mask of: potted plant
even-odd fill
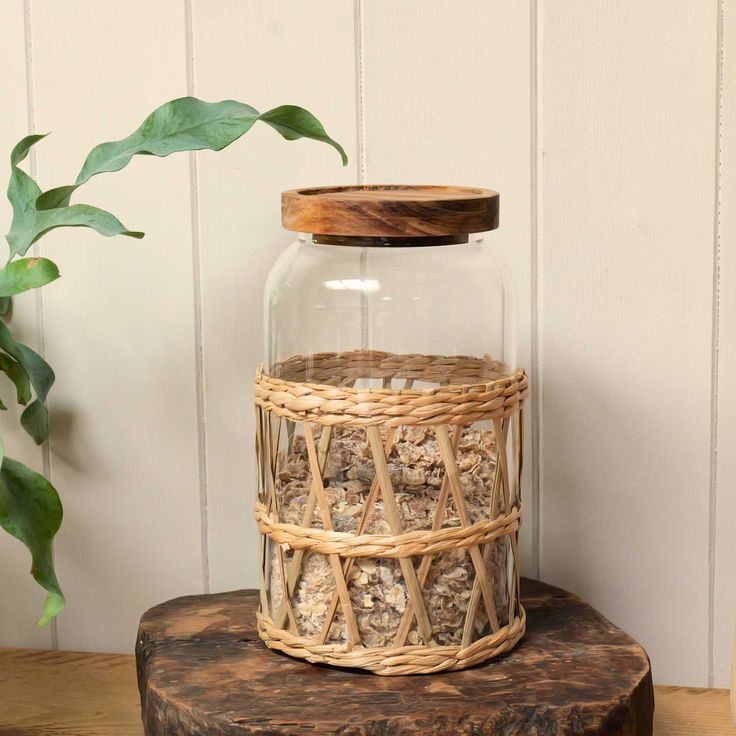
[[[49,284],[60,277],[58,266],[47,258],[26,256],[31,246],[47,233],[59,227],[88,227],[105,236],[122,235],[141,239],[145,233],[130,230],[109,212],[88,204],[70,203],[75,191],[95,175],[123,169],[135,155],[167,156],[177,152],[208,149],[220,151],[248,132],[256,122],[266,123],[287,140],[308,138],[329,144],[339,152],[344,166],[348,160],[343,148],[329,136],[317,118],[302,107],[286,105],[261,113],[250,105],[232,100],[209,103],[193,97],[184,97],[166,103],[152,112],[130,136],[118,141],[102,143],[90,151],[74,183],[43,191],[21,166],[33,146],[46,136],[40,133],[26,136],[14,148],[10,156],[11,172],[7,195],[12,205],[12,222],[6,238],[9,248],[7,264],[0,271],[0,368],[15,385],[17,403],[25,407],[20,418],[23,428],[38,445],[46,442],[49,432],[48,396],[55,379],[54,372],[43,357],[15,339],[6,321],[13,295]],[[52,541],[62,522],[62,506],[58,493],[44,476],[5,455],[0,435],[0,527],[27,545],[32,557],[31,575],[48,593],[39,625],[46,624],[63,609],[65,600],[53,566]],[[7,409],[0,396],[0,410]]]

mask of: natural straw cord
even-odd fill
[[[325,352],[306,355],[296,355],[273,365],[273,376],[288,381],[347,385],[357,379],[372,378],[408,379],[440,384],[445,383],[471,384],[492,381],[507,375],[508,371],[502,362],[486,357],[401,354],[375,350],[354,350],[340,353]]]
[[[402,558],[423,555],[433,555],[450,550],[489,543],[499,538],[517,532],[521,517],[521,505],[515,506],[509,514],[481,521],[469,526],[444,527],[437,530],[416,530],[397,535],[367,534],[357,535],[347,532],[339,532],[278,522],[269,514],[265,505],[259,502],[255,506],[255,516],[260,532],[287,550],[299,549],[328,555],[335,554],[344,557]]]
[[[364,669],[383,676],[394,676],[418,674],[429,674],[438,672],[464,669],[510,651],[524,635],[526,624],[526,615],[523,607],[519,605],[519,614],[507,625],[467,646],[433,646],[411,645],[396,648],[380,647],[357,647],[350,649],[347,645],[319,644],[310,639],[294,635],[282,629],[275,627],[271,618],[261,612],[257,613],[257,626],[260,637],[268,647],[311,662],[343,667]]]
[[[254,512],[263,539],[268,538],[277,555],[282,600],[274,602],[266,586],[268,560],[264,554],[261,570],[262,601],[258,619],[258,634],[270,648],[313,662],[363,669],[382,675],[424,674],[468,668],[511,650],[524,634],[526,618],[518,599],[518,532],[522,513],[519,492],[521,457],[522,408],[530,389],[523,369],[510,374],[503,364],[488,357],[419,355],[360,350],[351,352],[298,355],[273,365],[271,376],[259,369],[254,383],[261,490]],[[430,528],[404,531],[388,462],[398,427],[432,427],[445,473]],[[390,647],[365,646],[350,591],[348,574],[355,559],[397,559],[406,587],[406,606]],[[371,489],[355,532],[334,531],[323,474],[332,439],[339,426],[363,429],[373,465]],[[469,585],[461,642],[439,646],[426,608],[425,587],[429,566],[437,555],[466,549],[476,574]],[[487,517],[474,521],[467,514],[457,452],[464,431],[478,421],[489,421],[495,442],[495,463]],[[299,524],[281,522],[277,489],[279,445],[283,425],[291,442],[297,424],[301,425],[309,459],[310,489]],[[332,601],[316,635],[302,636],[291,596],[302,575],[304,561],[313,554],[327,557],[336,583]],[[488,569],[489,554],[501,544],[513,560],[506,575],[494,580]],[[364,533],[370,510],[380,497],[391,534]],[[338,609],[343,614],[346,642],[329,642]],[[460,523],[443,527],[450,495]],[[354,388],[356,382],[367,379],[380,382],[381,388]],[[414,626],[422,644],[405,645],[407,634]],[[495,597],[508,584],[508,598],[498,610]],[[318,507],[322,526],[312,527]],[[515,441],[506,443],[512,425]],[[473,642],[473,635],[489,632]],[[403,388],[392,388],[396,379]],[[317,436],[314,424],[322,425]]]
[[[311,421],[322,425],[369,426],[419,426],[468,424],[479,421],[509,417],[517,411],[528,395],[528,380],[523,370],[482,383],[452,383],[434,388],[393,390],[389,388],[356,389],[352,387],[300,382],[267,375],[259,368],[255,382],[255,404],[265,410],[294,421]],[[400,377],[426,381],[442,376],[446,381],[462,379],[464,367],[472,360],[476,375],[468,378],[476,380],[486,374],[479,370],[484,361],[466,358],[443,358],[441,362],[419,364],[413,361],[422,356],[392,356],[392,373],[387,373],[380,360],[365,361],[361,370],[373,377],[391,378]],[[341,383],[352,376],[354,362],[348,359],[341,363],[339,355],[330,354],[329,368],[318,372],[325,381],[327,372],[332,380],[339,379]],[[289,359],[278,372],[284,375],[302,374],[304,359]],[[298,370],[285,369],[289,365],[300,365]]]

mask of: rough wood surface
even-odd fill
[[[0,736],[143,736],[137,688],[134,657],[127,655],[86,653],[20,649],[0,649]],[[731,720],[728,691],[659,686],[655,688],[656,703],[654,736],[736,736],[736,727]]]
[[[554,736],[568,734],[644,736],[652,733],[653,690],[648,658],[642,648],[585,603],[568,593],[539,582],[525,580],[521,594],[528,613],[528,632],[521,644],[507,657],[467,671],[422,677],[387,678],[309,664],[266,650],[253,629],[258,593],[249,591],[179,598],[151,609],[142,618],[137,645],[138,672],[146,736],[209,734],[215,736],[238,734],[345,734],[365,736],[373,734],[453,734],[457,733]]]
[[[359,185],[290,190],[282,193],[282,225],[289,230],[327,235],[379,237],[424,237],[458,235],[491,230],[498,227],[499,197],[497,192],[486,189],[462,187],[431,186]]]

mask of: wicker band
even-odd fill
[[[507,377],[496,372],[500,364],[467,357],[403,356],[374,352],[354,352],[342,354],[320,354],[308,360],[300,355],[279,365],[276,372],[290,379],[269,376],[259,369],[255,383],[255,403],[263,409],[293,421],[310,421],[325,425],[367,426],[432,425],[444,424],[455,425],[509,417],[520,408],[528,394],[528,381],[523,369]],[[345,386],[301,382],[298,377],[315,375],[339,384],[358,376],[389,379],[400,377],[412,380],[458,382],[434,388],[394,390],[390,388],[357,389]],[[495,378],[481,383],[466,383],[491,376]]]
[[[275,606],[267,590],[269,555],[262,553],[261,610],[258,620],[258,633],[269,647],[309,661],[369,670],[382,675],[419,674],[466,668],[512,649],[525,632],[525,614],[519,603],[518,531],[520,522],[521,409],[529,391],[525,372],[510,374],[499,361],[464,356],[402,355],[376,351],[298,355],[272,366],[273,375],[257,372],[255,390],[261,492],[254,511],[263,539],[269,538],[281,584],[281,599]],[[431,425],[445,472],[430,528],[404,531],[388,458],[399,427]],[[407,601],[390,647],[365,647],[347,581],[355,558],[397,559],[406,588]],[[355,533],[334,531],[324,477],[335,425],[361,428],[373,464],[371,485]],[[422,590],[436,555],[465,548],[475,573],[470,589],[460,643],[438,646]],[[487,516],[473,523],[465,502],[457,453],[466,426],[489,419],[497,452]],[[281,522],[277,493],[280,432],[284,420],[301,424],[311,480],[300,524]],[[303,637],[291,602],[303,562],[310,553],[327,557],[336,586],[319,631]],[[513,559],[507,600],[498,611],[493,586],[508,583],[495,581],[488,567],[489,555],[503,542]],[[390,534],[365,534],[370,512],[379,497]],[[345,643],[328,642],[338,609],[344,617]],[[460,524],[444,526],[450,496]],[[420,644],[405,645],[415,621]],[[316,512],[321,518],[321,527],[313,527]],[[491,632],[473,642],[486,626]],[[318,441],[314,424],[323,425]],[[355,388],[367,379],[369,388]],[[516,426],[511,444],[510,426]],[[422,557],[416,567],[412,557]]]
[[[341,353],[327,352],[305,355],[295,355],[274,365],[273,376],[289,381],[315,383],[328,383],[332,385],[351,385],[355,380],[367,378],[407,379],[438,384],[449,383],[466,384],[485,383],[509,374],[503,363],[489,357],[455,356],[413,354],[400,354],[374,350],[355,350]]]
[[[416,530],[397,535],[363,534],[359,535],[291,524],[275,521],[261,502],[255,504],[255,516],[261,533],[266,535],[286,549],[299,549],[328,555],[335,554],[344,557],[402,558],[423,555],[432,555],[454,549],[485,544],[506,535],[515,533],[519,527],[522,507],[516,505],[509,514],[481,521],[470,526],[443,527],[437,530]]]
[[[297,636],[275,626],[272,619],[259,611],[257,621],[259,636],[269,647],[311,662],[329,664],[336,666],[365,669],[384,676],[395,676],[417,674],[428,674],[444,671],[465,669],[511,650],[524,635],[526,623],[526,615],[523,607],[519,606],[519,614],[507,625],[467,646],[404,646],[396,648],[372,647],[361,647],[350,649],[346,645],[318,644],[310,639]]]

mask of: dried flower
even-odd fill
[[[387,459],[404,531],[432,529],[445,472],[433,428],[401,427]],[[385,558],[356,558],[346,576],[350,598],[363,645],[373,647],[392,646],[410,598],[398,560]],[[363,428],[334,427],[324,471],[324,485],[333,526],[337,531],[357,532],[376,471]],[[437,645],[460,644],[476,572],[466,547],[434,555],[421,591]],[[465,428],[460,441],[457,460],[465,503],[472,523],[489,517],[496,459],[493,431]],[[329,560],[324,554],[306,552],[291,601],[301,636],[319,636],[334,599],[336,586]],[[278,457],[276,490],[280,519],[285,522],[322,528],[321,513],[317,508],[311,520],[304,521],[304,511],[312,484],[304,436],[293,434],[289,446]],[[492,583],[497,616],[502,624],[508,619],[508,543],[505,537],[493,543],[486,570]],[[390,529],[379,493],[364,523],[362,533],[389,534]],[[272,549],[270,575],[272,608],[279,609],[283,595],[278,550]],[[345,621],[339,606],[326,640],[331,643],[347,642]],[[442,526],[459,526],[460,520],[450,493]],[[478,637],[489,632],[488,618],[481,604],[473,626]],[[408,645],[423,643],[414,621],[405,641]],[[503,510],[498,499],[495,514]],[[413,561],[418,571],[420,558]]]

